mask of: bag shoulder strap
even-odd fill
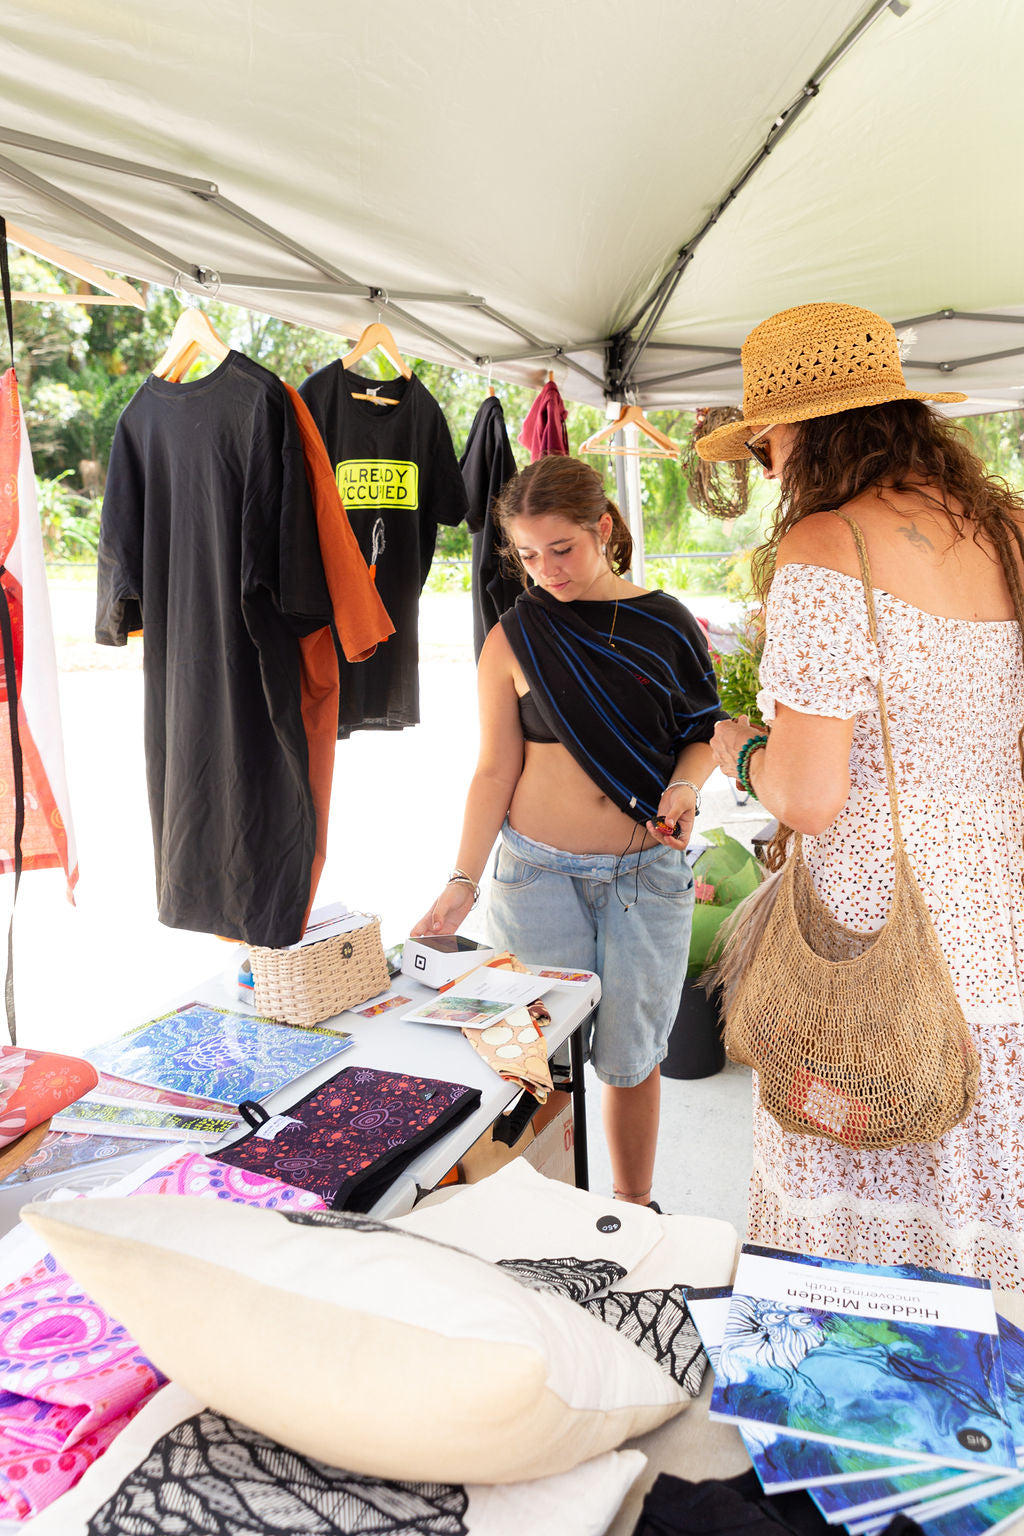
[[[881,732],[888,790],[893,820],[894,844],[898,853],[905,853],[899,818],[897,793],[889,724],[883,685],[880,670],[876,688],[879,704]],[[877,620],[870,566],[863,532],[857,523],[844,512],[836,511],[835,515],[847,524],[851,530],[857,550],[866,605],[871,639],[877,645],[878,635]]]

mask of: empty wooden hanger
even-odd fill
[[[379,321],[367,326],[351,351],[340,360],[344,369],[352,369],[363,358],[375,350],[381,350],[402,378],[412,378],[412,371],[400,352],[392,334],[387,326]],[[398,403],[396,399],[377,394],[353,393],[352,398],[358,400],[366,400],[379,405],[393,405]]]
[[[217,334],[204,311],[194,306],[186,306],[181,312],[175,325],[165,352],[153,370],[154,375],[176,383],[181,379],[202,352],[220,363],[228,356],[230,349]]]
[[[90,262],[8,222],[6,229],[8,240],[42,259],[101,290],[99,293],[66,293],[62,291],[13,291],[12,297],[15,302],[50,302],[86,305],[126,305],[145,310],[145,300],[137,290],[122,279],[110,276]]]
[[[616,420],[592,435],[581,446],[580,453],[589,453],[669,459],[678,459],[681,449],[673,440],[650,422],[637,405],[624,405]],[[611,441],[616,433],[631,424],[649,441],[645,443],[638,441],[634,447],[627,444],[617,445]]]

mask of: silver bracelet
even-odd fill
[[[683,779],[673,781],[666,787],[666,791],[676,787],[686,787],[692,789],[696,797],[695,815],[699,814],[701,805],[701,795],[699,787],[691,781]]]
[[[462,870],[456,867],[448,879],[447,884],[458,883],[465,884],[471,887],[473,891],[473,906],[475,907],[479,899],[480,891],[480,885]]]

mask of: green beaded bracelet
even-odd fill
[[[767,735],[762,734],[751,737],[743,743],[738,753],[736,769],[736,777],[744,790],[749,794],[754,794],[754,790],[749,777],[748,767],[750,759],[756,752],[765,748],[768,742]]]

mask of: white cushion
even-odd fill
[[[86,1291],[124,1325],[159,1369],[213,1408],[318,1461],[381,1477],[450,1482],[497,1483],[553,1475],[608,1450],[672,1417],[687,1401],[681,1389],[634,1345],[563,1297],[531,1290],[491,1263],[367,1218],[328,1213],[300,1215],[169,1196],[28,1205],[21,1214]]]
[[[495,1486],[468,1484],[456,1490],[454,1500],[468,1536],[523,1536],[524,1532],[558,1531],[559,1536],[602,1536],[647,1459],[638,1450],[606,1453],[570,1471],[533,1481]],[[173,1384],[160,1391],[73,1488],[32,1523],[33,1536],[87,1536],[98,1531],[126,1533],[136,1527],[123,1514],[129,1504],[133,1515],[146,1515],[148,1492],[161,1467],[160,1442],[202,1411],[204,1404]],[[196,1490],[195,1472],[179,1451],[170,1459],[177,1467],[178,1489],[160,1488],[169,1510],[173,1506],[183,1536],[194,1530],[210,1531],[210,1521],[201,1522],[187,1494],[197,1495],[227,1523],[232,1513],[241,1513],[252,1536],[280,1536],[290,1509],[281,1507],[281,1487],[268,1495],[265,1464],[259,1467],[255,1478],[243,1446],[238,1456],[221,1456]],[[302,1468],[285,1469],[301,1489],[301,1503],[287,1529],[333,1527],[339,1516],[337,1489],[302,1476]],[[346,1500],[344,1529],[360,1536],[360,1530],[381,1531],[381,1503],[392,1517],[400,1514],[403,1490],[387,1488],[382,1501],[374,1500],[372,1488],[361,1490],[368,1513],[365,1528],[356,1514],[362,1499]]]
[[[443,1191],[444,1200],[429,1199],[391,1224],[492,1260],[576,1258],[582,1260],[612,1260],[627,1272],[613,1289],[633,1291],[686,1285],[703,1288],[730,1283],[740,1242],[734,1226],[719,1219],[678,1215],[664,1216],[645,1208],[581,1190],[542,1175],[519,1157],[480,1182]],[[609,1219],[619,1225],[609,1231]]]

